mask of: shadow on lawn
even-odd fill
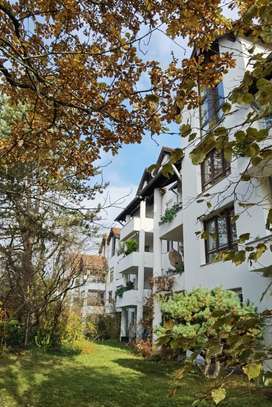
[[[173,365],[149,361],[131,357],[113,359],[109,361],[99,362],[103,365],[92,364],[92,354],[84,356],[79,361],[76,357],[71,359],[45,354],[34,354],[30,354],[19,358],[11,357],[3,363],[0,362],[1,372],[5,374],[0,379],[0,407],[7,407],[190,407],[193,401],[197,398],[197,393],[206,385],[195,378],[188,378],[182,385],[180,393],[175,399],[167,396],[169,388],[169,374],[175,369]],[[250,400],[247,393],[244,397],[238,389],[239,393],[235,397],[221,404],[225,407],[255,407],[259,405],[265,407],[272,406],[263,398],[256,398],[252,392]]]
[[[177,368],[181,366],[177,363],[164,361],[156,361],[144,359],[129,359],[116,359],[113,361],[123,368],[131,369],[141,373],[149,376],[153,375],[157,377],[160,376],[168,376],[168,379],[170,379],[170,374],[173,374]]]
[[[110,368],[83,366],[79,364],[69,366],[59,358],[43,361],[37,360],[32,369],[28,369],[28,360],[16,360],[16,366],[24,373],[23,386],[19,371],[15,369],[13,363],[2,366],[6,376],[0,380],[0,405],[6,407],[100,407],[176,407],[180,406],[185,407],[190,406],[192,399],[185,398],[183,402],[173,399],[169,399],[167,395],[168,387],[168,382],[166,378],[159,377],[151,379],[148,374],[140,373],[142,369],[134,368],[130,364],[129,371],[124,360],[118,361],[119,366]],[[2,399],[4,388],[7,399]],[[119,369],[117,374],[115,369]]]

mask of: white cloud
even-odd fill
[[[101,240],[102,235],[108,233],[111,227],[115,224],[114,220],[118,215],[135,196],[137,188],[137,185],[121,186],[116,186],[112,185],[107,187],[105,191],[101,194],[98,194],[94,200],[86,200],[81,203],[82,207],[87,208],[95,208],[100,204],[103,208],[99,215],[101,219],[97,222],[97,226],[99,226],[99,237],[87,240],[85,249],[83,250],[88,253],[93,253],[97,254],[98,250]]]

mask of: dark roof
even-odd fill
[[[141,201],[141,197],[137,195],[136,196],[116,218],[115,221],[125,221],[125,219],[127,215],[132,213],[137,207]]]
[[[141,192],[141,196],[142,198],[147,196],[151,194],[156,188],[162,188],[170,184],[178,179],[177,175],[174,173],[170,176],[166,176],[161,173],[163,172],[158,172],[150,182]],[[178,170],[180,170],[181,166],[181,161],[180,161],[175,164]]]
[[[163,146],[161,150],[158,158],[156,164],[157,168],[154,171],[152,175],[147,167],[144,171],[137,190],[136,195],[140,195],[143,188],[145,182],[149,183],[152,179],[158,172],[161,164],[165,155],[167,155],[171,154],[174,150],[173,148]]]
[[[137,207],[143,198],[149,196],[153,192],[155,188],[164,187],[178,179],[175,173],[168,177],[162,174],[160,170],[160,167],[165,156],[171,154],[175,149],[167,147],[162,147],[161,151],[156,163],[157,168],[154,171],[152,175],[148,169],[148,168],[145,169],[143,174],[135,197],[124,209],[116,218],[115,221],[125,221],[126,216],[132,213]],[[178,170],[181,168],[181,161],[179,161],[175,164]],[[147,186],[143,187],[146,180]]]

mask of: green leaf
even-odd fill
[[[182,124],[184,125],[180,126],[180,133],[182,137],[187,137],[191,131],[192,130],[190,125],[188,124]]]
[[[196,133],[191,133],[189,136],[188,140],[189,142],[194,141],[198,134]]]
[[[264,254],[267,249],[267,247],[264,243],[260,243],[257,245],[256,252],[256,260],[257,260]]]
[[[173,162],[173,164],[180,160],[184,155],[184,153],[182,149],[177,148],[171,153],[170,160],[172,164]]]
[[[258,89],[263,90],[270,90],[271,88],[271,82],[268,80],[264,78],[259,78],[261,79],[258,79],[256,84]]]
[[[239,103],[244,104],[250,104],[254,102],[254,97],[253,95],[249,93],[246,93],[242,95],[239,98]]]
[[[241,244],[248,240],[249,240],[250,236],[250,233],[244,233],[243,235],[242,233],[239,237],[239,243],[241,243]]]
[[[232,157],[232,148],[230,147],[228,147],[224,149],[224,156],[225,160],[230,161],[231,161]]]
[[[229,103],[225,103],[222,105],[222,109],[224,113],[229,113],[231,109],[231,104]]]
[[[263,379],[265,387],[266,386],[271,386],[272,384],[272,372],[266,372],[266,374],[265,374]]]
[[[148,94],[145,98],[148,102],[152,102],[157,103],[159,102],[159,97],[157,95],[151,94],[149,96]]]
[[[245,261],[246,257],[246,252],[243,250],[241,250],[236,252],[235,251],[234,256],[232,260],[235,264],[235,265],[239,265],[241,264]]]
[[[215,404],[217,405],[226,398],[226,392],[225,388],[221,387],[220,388],[214,389],[212,390],[211,395],[212,398]]]
[[[201,164],[205,159],[206,155],[206,151],[205,150],[197,149],[199,150],[192,151],[190,154],[191,159],[193,164],[196,165]]]
[[[162,176],[163,175],[168,178],[169,178],[169,176],[173,174],[173,169],[171,165],[171,163],[168,163],[164,165],[161,172],[162,172]]]
[[[159,167],[155,164],[152,164],[152,165],[148,167],[147,171],[150,173],[151,173]]]
[[[255,157],[259,154],[260,150],[259,146],[255,143],[250,145],[249,146],[247,149],[247,154],[251,157]]]
[[[255,379],[259,377],[262,370],[262,364],[260,363],[250,363],[243,367],[244,374],[245,373],[248,378],[249,381]]]

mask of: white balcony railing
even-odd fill
[[[153,219],[149,218],[145,218],[141,221],[139,217],[133,217],[125,224],[121,230],[120,235],[120,237],[121,241],[125,239],[131,235],[135,232],[139,232],[141,228],[146,232],[152,232],[153,230]]]
[[[183,224],[183,211],[181,207],[177,212],[172,220],[168,222],[160,223],[159,231],[160,235],[160,238],[166,238],[169,240],[177,240],[175,239],[171,239],[171,232],[174,231]],[[181,235],[180,238],[181,240]]]
[[[149,252],[145,252],[143,257],[139,252],[133,252],[128,255],[123,257],[119,260],[118,267],[118,271],[122,273],[123,272],[130,269],[139,267],[142,263],[143,262],[144,267],[153,268],[153,253]]]
[[[116,307],[119,308],[123,307],[136,306],[141,303],[143,303],[144,299],[150,297],[153,290],[149,289],[145,289],[143,292],[143,297],[145,298],[142,298],[142,294],[137,290],[132,289],[132,290],[125,291],[121,297],[117,296],[116,301]]]

